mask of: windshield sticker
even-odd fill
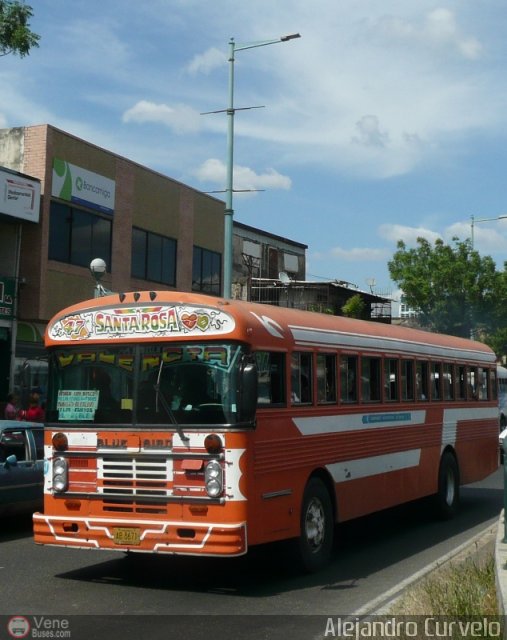
[[[77,341],[89,339],[148,339],[187,335],[209,335],[226,334],[232,332],[235,326],[234,319],[222,311],[210,308],[198,308],[190,306],[156,306],[149,307],[110,308],[86,311],[61,318],[49,325],[48,332],[50,339],[57,341]]]
[[[59,390],[57,402],[58,418],[61,421],[80,421],[93,420],[98,404],[99,394],[99,390]]]

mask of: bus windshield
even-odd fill
[[[145,345],[81,346],[53,349],[50,354],[46,420],[50,423],[89,423],[135,425],[205,424],[234,425],[239,421],[238,401],[240,372],[246,354],[244,346],[230,343],[191,343]]]

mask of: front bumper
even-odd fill
[[[246,523],[203,523],[155,520],[128,520],[120,518],[81,517],[63,516],[47,516],[42,513],[35,513],[33,517],[35,543],[68,547],[182,555],[197,555],[230,557],[242,555],[247,552],[247,540]]]

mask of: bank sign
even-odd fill
[[[4,170],[0,170],[0,213],[4,214],[20,219],[35,222],[39,222],[40,198],[41,187],[39,180],[31,179],[21,174],[13,173]]]
[[[53,158],[52,196],[71,202],[95,209],[105,213],[112,214],[114,210],[115,192],[115,182],[103,176],[76,166],[57,158]]]

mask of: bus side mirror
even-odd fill
[[[240,418],[241,422],[254,422],[257,407],[258,387],[258,376],[256,363],[252,361],[246,361],[242,367],[241,374],[241,380],[240,387],[241,391],[240,410]]]

